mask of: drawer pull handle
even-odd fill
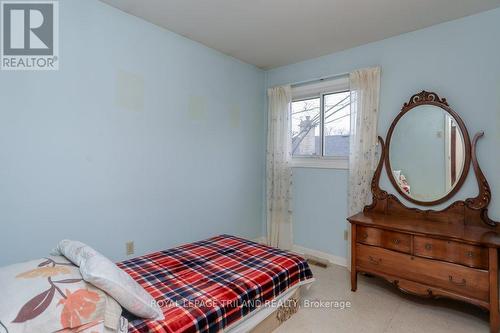
[[[467,257],[472,258],[475,256],[474,252],[473,251],[469,251],[466,253]]]
[[[454,281],[452,276],[450,274],[449,278],[449,282],[457,286],[464,287],[466,286],[466,280],[464,279],[463,278],[461,282],[458,282]]]
[[[399,239],[395,239],[394,238],[393,243],[396,245],[400,244],[401,241]]]
[[[378,259],[378,260],[375,259],[371,256],[369,256],[369,260],[372,264],[377,265],[379,265],[381,263],[382,259]]]
[[[365,239],[369,238],[368,237],[368,235],[365,231],[365,233],[363,233],[362,237]]]
[[[425,249],[427,250],[431,250],[432,248],[432,244],[427,243],[426,245],[425,243]]]

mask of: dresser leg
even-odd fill
[[[490,301],[490,329],[491,333],[498,333],[500,326],[499,299],[499,295],[498,294],[499,290],[498,283],[498,250],[495,248],[489,248],[489,275],[490,295],[489,293]]]
[[[357,289],[357,273],[355,269],[351,269],[351,291],[355,292]]]
[[[352,224],[351,227],[351,291],[355,292],[357,289],[357,280],[356,259],[356,225]]]

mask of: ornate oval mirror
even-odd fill
[[[412,97],[409,102],[404,104],[401,112],[392,123],[387,138],[386,170],[393,185],[402,196],[411,202],[421,205],[429,206],[445,202],[457,192],[464,182],[469,170],[471,146],[467,129],[458,114],[451,109],[445,98],[441,99],[437,94],[424,91]]]

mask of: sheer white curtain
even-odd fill
[[[269,107],[268,114],[267,169],[267,229],[268,233],[267,238],[269,245],[285,249],[292,249],[292,218],[291,201],[292,171],[290,165],[291,153],[290,122],[291,90],[290,86],[283,86],[268,89],[268,103]]]
[[[356,70],[350,74],[351,106],[351,127],[350,146],[349,169],[348,212],[350,217],[351,216],[362,211],[364,206],[372,202],[371,186],[371,182],[377,163],[377,149],[378,139],[377,130],[379,111],[380,77],[380,67],[364,69]],[[347,262],[350,263],[350,246],[348,246],[348,258]]]

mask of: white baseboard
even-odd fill
[[[310,255],[327,261],[331,263],[332,264],[347,267],[347,260],[346,258],[337,256],[317,250],[311,249],[296,245],[294,245],[293,248],[293,252],[295,252],[302,255]]]
[[[310,255],[327,261],[332,264],[347,267],[347,258],[337,256],[317,250],[311,249],[296,245],[294,245],[291,251],[301,255]],[[263,244],[267,244],[267,238],[264,236],[252,240],[255,242]]]

